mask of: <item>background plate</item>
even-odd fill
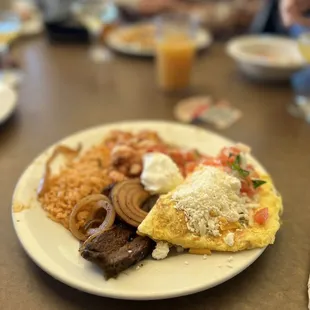
[[[136,44],[130,44],[122,41],[118,35],[123,32],[136,26],[125,26],[127,27],[122,27],[111,32],[106,41],[107,45],[114,50],[121,53],[130,55],[134,56],[151,57],[155,56],[155,51],[152,49],[146,49]],[[197,45],[197,50],[201,50],[209,47],[212,43],[212,36],[210,32],[204,29],[198,29],[195,41]]]

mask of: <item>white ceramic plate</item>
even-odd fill
[[[71,233],[60,225],[48,219],[37,200],[35,190],[43,173],[46,160],[53,150],[54,145],[33,161],[20,178],[13,196],[13,221],[16,232],[23,247],[36,264],[52,276],[68,285],[83,291],[97,295],[123,299],[134,299],[138,300],[170,298],[189,294],[205,290],[226,281],[242,271],[255,261],[265,249],[256,249],[233,254],[225,253],[214,253],[205,260],[200,255],[181,254],[170,257],[162,261],[155,261],[150,258],[143,261],[143,267],[137,270],[135,266],[124,272],[116,279],[104,280],[101,270],[93,264],[80,257],[78,252],[79,242],[72,237]],[[164,122],[130,122],[107,125],[83,131],[64,139],[60,142],[74,148],[81,141],[84,149],[100,142],[113,129],[137,131],[143,129],[156,130],[167,142],[178,144],[185,147],[197,148],[199,151],[214,155],[223,147],[231,144],[232,142],[220,136],[196,127]],[[29,208],[21,212],[14,212],[20,206],[29,206]],[[228,265],[228,259],[231,255],[233,258],[231,269]],[[253,159],[253,163],[260,169],[264,169]]]
[[[131,26],[125,26],[115,30],[108,35],[106,42],[108,46],[118,52],[134,56],[151,57],[155,56],[155,52],[154,49],[149,49],[141,47],[139,44],[133,43],[129,43],[125,42],[120,38],[121,34],[142,24],[138,24]],[[210,32],[204,29],[200,28],[197,32],[195,39],[197,47],[197,50],[201,50],[210,46],[212,42],[212,36]]]
[[[249,35],[245,36],[240,36],[229,41],[227,45],[227,52],[237,63],[242,71],[249,76],[261,80],[284,80],[289,79],[291,75],[305,66],[305,61],[302,57],[299,51],[297,42],[291,39],[284,37],[272,35]]]
[[[21,70],[19,69],[15,69],[11,68],[13,69],[6,69],[5,71],[1,70],[0,73],[0,81],[13,89],[18,87],[21,83],[23,79],[23,74]]]
[[[17,101],[17,97],[15,91],[8,86],[4,83],[0,81],[0,124],[1,124],[7,120],[15,110]]]

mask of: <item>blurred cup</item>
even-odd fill
[[[310,32],[306,32],[306,33],[301,34],[298,39],[299,47],[301,53],[305,60],[310,64]]]
[[[156,64],[157,78],[160,88],[166,91],[180,91],[188,88],[190,84],[191,75],[196,48],[194,37],[197,29],[197,24],[194,18],[184,14],[171,14],[165,14],[157,18],[156,23],[157,30],[156,35]]]
[[[289,112],[295,116],[304,118],[310,123],[310,32],[306,32],[301,34],[298,38],[298,43],[300,52],[309,65],[303,70],[295,74],[292,79],[292,84],[295,94],[295,103],[289,106]]]
[[[5,46],[9,45],[12,41],[18,37],[20,30],[20,21],[18,16],[12,13],[8,12],[0,12],[0,46]]]

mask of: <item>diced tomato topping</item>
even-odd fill
[[[241,188],[240,192],[245,194],[250,197],[253,197],[256,192],[253,186],[252,181],[250,176],[247,177],[241,181]]]
[[[247,164],[246,169],[249,170],[254,170],[254,166],[251,164]]]
[[[185,174],[187,175],[193,172],[195,169],[197,165],[197,163],[195,162],[190,162],[186,164],[185,167]]]
[[[222,164],[221,160],[214,158],[205,158],[207,159],[203,159],[201,163],[204,165],[211,166],[215,166],[219,167],[223,165]]]
[[[153,145],[155,146],[150,146],[147,150],[147,152],[155,152],[164,153],[164,154],[166,153],[166,149],[165,146],[161,145]]]
[[[179,165],[183,165],[184,163],[184,157],[182,153],[178,151],[169,151],[168,155],[169,155],[174,162]]]
[[[186,162],[190,162],[195,161],[200,157],[198,152],[196,151],[188,151],[184,153],[184,157]]]
[[[254,221],[259,224],[261,225],[265,224],[269,216],[268,208],[264,208],[259,210],[255,213],[254,217]]]
[[[240,154],[241,151],[237,148],[233,146],[229,147],[227,147],[223,148],[219,155],[219,157],[223,156],[227,158],[228,158],[230,154],[232,155],[236,155]]]

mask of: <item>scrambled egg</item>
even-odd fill
[[[283,209],[281,197],[277,193],[269,176],[265,175],[259,178],[268,182],[262,186],[259,192],[259,203],[260,207],[255,210],[256,211],[262,208],[268,208],[269,215],[267,221],[262,225],[250,221],[251,225],[245,227],[241,225],[223,231],[221,235],[216,237],[209,235],[200,236],[193,233],[188,230],[184,212],[176,209],[172,197],[173,191],[165,195],[161,196],[152,210],[138,228],[138,233],[144,236],[148,236],[156,241],[165,241],[175,245],[181,246],[187,249],[202,249],[218,251],[230,251],[235,252],[247,249],[261,248],[274,243],[276,234],[280,226],[280,215]],[[234,243],[229,245],[225,241],[230,233],[234,233]]]

